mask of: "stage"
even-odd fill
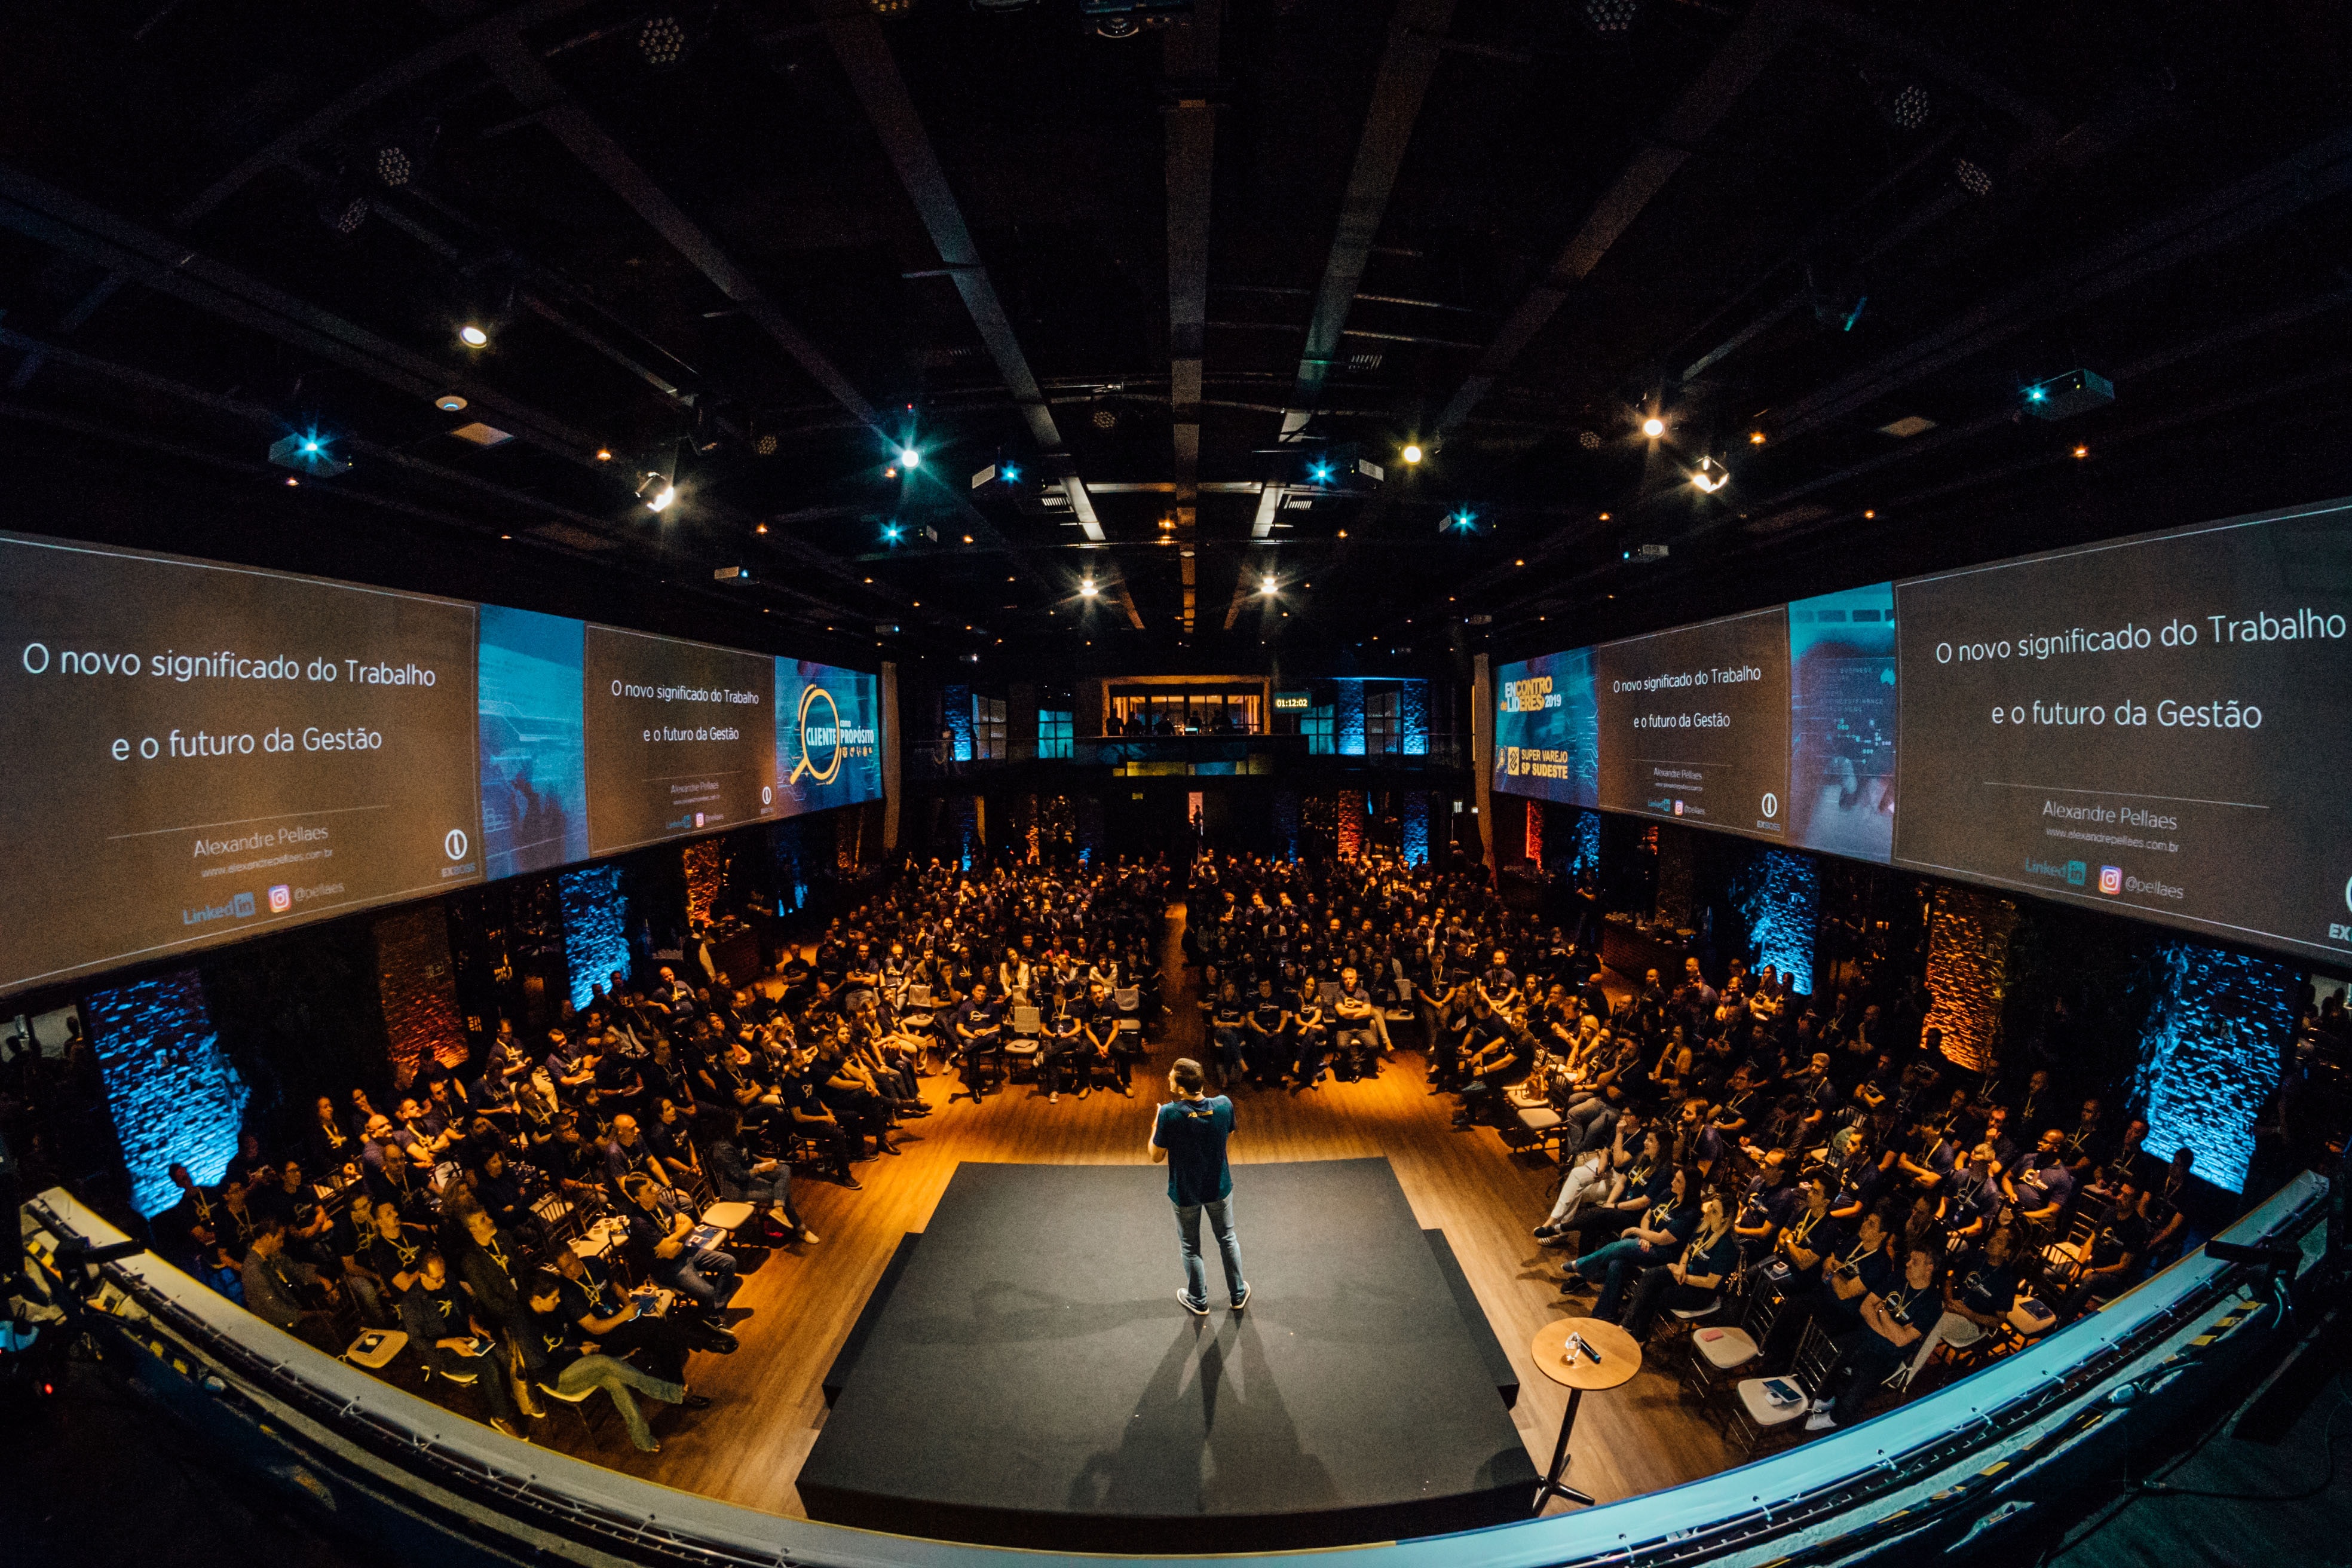
[[[797,1478],[810,1516],[866,1528],[983,1543],[1076,1550],[1184,1552],[1311,1547],[1468,1529],[1524,1516],[1538,1479],[1497,1388],[1498,1349],[1483,1320],[1467,1317],[1386,1159],[1235,1165],[1234,1214],[1254,1297],[1245,1313],[1226,1311],[1213,1247],[1203,1227],[1213,1311],[1196,1319],[1175,1300],[1181,1276],[1162,1166],[961,1163],[923,1234],[877,1289],[836,1369],[839,1397]]]

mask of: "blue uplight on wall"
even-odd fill
[[[1574,874],[1580,875],[1588,871],[1597,874],[1600,868],[1601,849],[1601,819],[1599,811],[1580,808],[1577,813],[1574,856],[1571,869]]]
[[[1333,732],[1337,752],[1341,755],[1359,756],[1365,754],[1365,694],[1362,679],[1340,679],[1334,681],[1335,703],[1333,721]]]
[[[1401,826],[1401,850],[1406,863],[1416,868],[1428,863],[1431,831],[1431,815],[1435,806],[1434,798],[1421,793],[1407,796]]]
[[[1426,680],[1415,679],[1402,681],[1400,692],[1400,713],[1402,728],[1402,751],[1406,755],[1427,755],[1429,742],[1429,716],[1428,686]]]
[[[626,910],[618,864],[583,866],[562,873],[559,883],[570,996],[574,1008],[586,1008],[595,989],[607,984],[613,970],[628,971],[632,962],[626,936]]]
[[[2151,1128],[2144,1147],[2160,1160],[2185,1145],[2195,1151],[2194,1174],[2231,1191],[2242,1191],[2252,1152],[2255,1114],[2278,1083],[2282,1042],[2292,1026],[2295,974],[2284,964],[2185,942],[2160,947],[2155,958],[2161,986],[2147,1016],[2133,1098]]]
[[[181,1195],[167,1173],[172,1163],[183,1164],[198,1184],[217,1184],[236,1152],[243,1114],[251,1091],[221,1050],[197,970],[189,969],[90,994],[87,1009],[107,1100],[128,1170],[133,1205],[149,1217],[173,1206]]]
[[[942,688],[942,728],[947,731],[953,761],[971,761],[976,753],[971,688],[967,685],[954,685]]]
[[[1746,923],[1755,963],[1769,964],[1787,977],[1791,990],[1810,995],[1813,989],[1812,971],[1819,895],[1818,867],[1811,857],[1779,849],[1765,849],[1732,884],[1733,901]],[[1598,814],[1587,813],[1597,832]]]
[[[1273,825],[1274,852],[1277,858],[1295,862],[1298,856],[1301,828],[1301,802],[1297,791],[1276,791],[1273,804]]]

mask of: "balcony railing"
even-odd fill
[[[933,742],[907,746],[904,760],[908,778],[917,780],[975,776],[1038,761],[1063,761],[1078,767],[1108,767],[1116,776],[1249,776],[1292,771],[1316,763],[1401,771],[1450,770],[1467,766],[1471,752],[1468,734],[1445,733],[1427,736],[1424,750],[1340,752],[1322,739],[1297,734],[1251,734],[1116,735],[1076,737],[1066,759],[1036,758],[1034,745],[1018,746],[1006,757],[954,759],[950,742]]]

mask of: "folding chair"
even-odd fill
[[[1119,1033],[1134,1033],[1137,1037],[1137,1046],[1141,1047],[1142,1024],[1139,1016],[1140,1004],[1140,994],[1138,988],[1130,986],[1122,988],[1114,993],[1114,1004],[1118,1016],[1116,1026]]]
[[[1742,1372],[1759,1371],[1790,1300],[1777,1286],[1761,1281],[1750,1288],[1746,1310],[1737,1325],[1711,1325],[1693,1330],[1680,1379],[1706,1406],[1714,1405]]]
[[[1007,1083],[1024,1068],[1030,1069],[1033,1079],[1040,1058],[1042,1025],[1038,1008],[1032,1005],[1017,1004],[1012,1010],[1011,1036],[1003,1041],[1002,1048]]]
[[[1790,1371],[1779,1377],[1753,1376],[1740,1380],[1734,1388],[1732,1398],[1725,1402],[1727,1433],[1751,1458],[1767,1439],[1778,1439],[1802,1430],[1802,1421],[1826,1384],[1837,1361],[1837,1345],[1817,1320],[1807,1325]],[[1769,1396],[1765,1384],[1784,1382],[1795,1387],[1801,1396],[1790,1405],[1776,1404]]]
[[[551,1383],[533,1379],[536,1391],[549,1399],[571,1408],[581,1422],[583,1436],[593,1436],[594,1420],[590,1415],[588,1402],[599,1390],[594,1384],[575,1394],[563,1394]]]

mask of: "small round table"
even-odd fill
[[[1534,1336],[1531,1352],[1536,1367],[1570,1392],[1546,1479],[1536,1495],[1531,1512],[1538,1515],[1554,1494],[1590,1507],[1594,1499],[1563,1483],[1560,1479],[1570,1463],[1569,1442],[1583,1392],[1604,1391],[1627,1384],[1642,1368],[1642,1345],[1619,1326],[1594,1318],[1567,1318],[1549,1323]],[[1600,1359],[1570,1351],[1570,1337],[1579,1337]]]

